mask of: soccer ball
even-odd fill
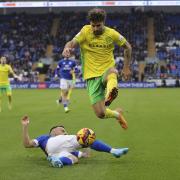
[[[96,136],[93,130],[88,128],[83,128],[77,132],[77,140],[81,146],[82,145],[83,147],[87,147],[92,144],[95,140]]]

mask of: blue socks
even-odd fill
[[[63,164],[64,165],[72,165],[73,164],[71,159],[70,159],[66,157],[63,157],[59,158],[60,160]]]
[[[79,151],[73,151],[75,152],[72,152],[70,153],[78,158],[79,156]]]
[[[97,151],[110,153],[111,149],[112,149],[111,146],[108,145],[101,141],[97,140],[95,140],[93,144],[89,147],[92,147],[90,148]]]

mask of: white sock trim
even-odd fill
[[[114,112],[117,119],[119,116],[119,112],[115,111]]]
[[[115,152],[117,150],[115,148],[111,148],[110,154],[111,152],[111,154]]]

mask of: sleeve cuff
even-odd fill
[[[36,140],[38,139],[33,139],[34,143],[35,143],[35,147],[38,147],[39,145],[38,141]]]

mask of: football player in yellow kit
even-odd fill
[[[6,64],[6,57],[2,56],[0,59],[0,111],[1,113],[1,108],[2,96],[3,92],[5,92],[8,98],[8,107],[11,111],[12,105],[12,91],[9,80],[9,74],[12,74],[13,76],[13,77],[17,78],[19,77],[15,74],[10,65]]]
[[[65,57],[69,57],[73,54],[74,48],[79,46],[81,51],[81,60],[82,64],[83,76],[87,83],[87,88],[91,103],[94,111],[97,117],[102,119],[109,118],[116,118],[122,127],[122,128],[127,129],[128,127],[127,123],[124,117],[123,118],[121,107],[114,110],[107,108],[111,103],[118,95],[118,86],[117,78],[118,72],[115,67],[115,63],[113,51],[115,47],[115,44],[119,46],[124,48],[124,65],[122,73],[124,76],[124,78],[128,80],[131,74],[130,67],[129,69],[131,58],[131,46],[129,43],[120,33],[113,29],[105,26],[106,13],[103,9],[95,8],[88,11],[88,17],[90,24],[83,26],[79,33],[70,41],[66,43],[62,55]]]

